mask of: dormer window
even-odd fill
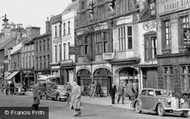
[[[152,16],[156,15],[156,9],[155,2],[151,2],[150,5],[150,15]]]

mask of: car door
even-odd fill
[[[140,95],[139,98],[141,101],[141,107],[142,109],[146,109],[146,104],[147,90],[145,89],[143,90],[142,90]]]
[[[147,94],[146,103],[146,109],[148,109],[148,110],[152,108],[154,105],[154,98],[153,100],[154,96],[154,90],[147,90]]]

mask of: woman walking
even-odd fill
[[[81,109],[82,105],[81,100],[81,87],[74,81],[73,83],[71,95],[70,109],[74,109],[74,116],[78,116],[81,115]]]
[[[32,109],[34,110],[38,110],[39,105],[40,103],[40,99],[38,87],[38,84],[36,83],[33,88],[33,102]]]
[[[94,98],[96,87],[93,81],[92,83],[89,87],[90,91],[90,97]]]

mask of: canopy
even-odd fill
[[[9,76],[5,79],[8,80],[12,79],[15,75],[19,73],[19,71],[15,71],[9,75]]]

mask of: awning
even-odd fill
[[[15,71],[7,77],[6,80],[8,80],[12,79],[15,75],[19,73],[19,71]]]

